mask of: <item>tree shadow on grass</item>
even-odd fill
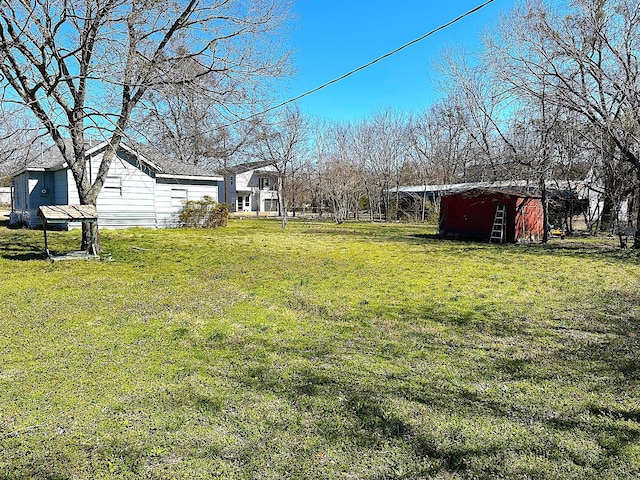
[[[0,257],[10,260],[14,260],[23,261],[45,259],[44,246],[44,242],[41,231],[38,234],[31,230],[20,228],[9,228],[0,233]],[[36,235],[41,238],[36,239]]]
[[[41,251],[38,253],[34,252],[28,253],[17,253],[13,254],[4,252],[0,254],[1,257],[8,260],[21,261],[43,260],[47,260],[47,256]]]
[[[390,357],[381,358],[382,347],[370,341],[360,347],[353,338],[335,339],[332,347],[314,356],[305,356],[308,346],[254,337],[255,346],[236,370],[233,380],[247,390],[276,395],[312,419],[312,431],[327,444],[351,444],[354,452],[388,452],[396,447],[415,463],[408,478],[446,474],[463,478],[582,478],[614,477],[619,463],[624,471],[635,473],[637,459],[624,458],[640,444],[640,410],[633,407],[633,396],[640,388],[640,323],[630,315],[603,315],[598,311],[581,311],[580,319],[564,318],[562,328],[546,323],[529,329],[515,318],[499,318],[491,312],[433,310],[427,307],[417,315],[443,325],[442,335],[434,335],[435,329],[422,329],[399,325],[396,340],[406,346],[405,356],[412,358],[411,367]],[[612,292],[609,297],[593,303],[617,311],[632,311],[639,298]],[[360,371],[344,367],[343,361],[353,361],[352,353],[377,366],[374,374],[370,368]],[[511,459],[523,466],[530,458],[540,462],[528,472],[510,464]],[[432,422],[412,417],[412,412],[431,412],[439,419]],[[411,373],[414,367],[423,372],[437,372],[432,378]],[[517,431],[514,442],[501,437]],[[444,368],[434,368],[428,363],[443,363]],[[367,328],[377,328],[373,320]],[[591,323],[589,315],[599,316]],[[554,477],[553,471],[566,472]],[[490,428],[479,423],[486,420]]]
[[[640,262],[640,251],[629,249],[622,249],[614,245],[606,239],[591,242],[574,240],[569,240],[544,244],[538,242],[530,243],[506,244],[492,244],[487,242],[475,241],[445,237],[435,234],[407,234],[409,235],[393,237],[398,241],[405,241],[415,244],[432,244],[437,243],[442,245],[463,246],[469,250],[482,250],[515,253],[526,255],[583,258],[604,258],[610,261],[629,263],[630,262]]]
[[[0,257],[10,260],[23,261],[47,259],[42,243],[41,245],[34,242],[22,241],[18,243],[13,241],[5,242],[4,239],[0,239]]]
[[[539,458],[543,464],[535,475],[548,479],[554,468],[589,472],[606,473],[629,446],[637,444],[640,432],[640,412],[610,405],[593,405],[585,407],[580,398],[573,409],[555,413],[551,409],[557,398],[547,405],[543,398],[538,406],[529,400],[521,402],[517,397],[495,392],[502,384],[527,383],[533,390],[538,383],[549,382],[556,376],[559,388],[557,395],[561,395],[563,385],[573,388],[571,375],[564,376],[561,364],[553,374],[536,370],[533,359],[494,355],[484,367],[470,373],[468,384],[463,377],[433,379],[406,378],[401,375],[390,377],[353,372],[346,376],[340,371],[339,358],[323,361],[322,371],[309,367],[298,371],[293,375],[284,375],[281,366],[256,363],[243,367],[235,379],[247,389],[275,395],[306,412],[313,412],[314,432],[328,444],[336,445],[347,444],[355,452],[378,452],[382,455],[390,449],[402,449],[406,459],[414,463],[406,466],[411,475],[431,475],[447,474],[464,478],[482,478],[507,477],[514,472],[503,461],[508,458]],[[582,447],[575,453],[564,448],[563,440],[580,442],[585,436],[606,439],[601,452],[590,460]],[[511,443],[493,430],[473,425],[480,419],[487,419],[504,430],[504,436],[516,429],[535,440],[530,444],[524,440]],[[432,412],[439,420],[434,422],[413,417],[411,411]],[[474,390],[474,384],[493,385],[488,391]],[[413,409],[397,408],[397,402],[403,405],[414,405]],[[336,361],[335,370],[326,361]],[[616,418],[621,421],[609,422],[609,418]]]
[[[46,441],[44,438],[41,444],[41,449],[27,450],[4,445],[0,452],[0,480],[27,480],[31,479],[54,480],[67,480],[73,478],[68,472],[69,458],[64,452],[57,451],[52,451],[46,447]]]

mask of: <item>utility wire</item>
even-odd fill
[[[299,95],[274,106],[268,108],[262,111],[237,120],[225,126],[231,126],[241,122],[246,121],[287,105],[297,101],[344,79],[381,61],[421,41],[471,15],[493,2],[495,0],[489,0],[484,3],[472,9],[450,21],[411,41],[365,64],[319,86]]]

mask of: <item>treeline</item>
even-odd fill
[[[289,145],[297,152],[288,157],[285,179],[286,199],[289,209],[305,205],[328,209],[337,222],[364,212],[371,218],[398,218],[397,186],[523,179],[539,186],[542,195],[551,181],[586,180],[601,194],[604,204],[593,228],[610,230],[624,204],[634,213],[627,221],[637,225],[640,178],[639,136],[640,132],[640,3],[630,0],[588,0],[580,2],[532,0],[520,3],[502,16],[496,28],[483,39],[483,48],[477,52],[447,52],[438,65],[444,97],[425,111],[409,114],[388,110],[357,122],[333,124],[302,119],[296,111],[283,112],[272,124],[272,135],[299,139]]]

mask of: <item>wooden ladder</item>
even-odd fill
[[[497,206],[490,238],[490,243],[496,242],[499,243],[503,243],[505,240],[506,216],[506,205],[502,204],[497,205]]]

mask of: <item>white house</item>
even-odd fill
[[[97,200],[97,208],[100,228],[123,228],[137,226],[156,228],[168,227],[177,225],[177,215],[187,200],[199,200],[206,196],[218,200],[223,181],[222,177],[194,166],[167,161],[160,156],[152,160],[123,144],[117,151],[107,174],[106,180]],[[22,168],[13,173],[13,199],[10,223],[21,223],[33,227],[41,224],[36,212],[41,205],[79,204],[78,192],[71,172],[56,146],[44,149],[33,158],[28,159]],[[107,142],[102,142],[88,147],[86,154],[91,181],[95,179]],[[69,229],[79,227],[80,223],[68,225]]]
[[[232,212],[253,212],[258,215],[262,214],[267,215],[271,214],[278,215],[278,203],[277,184],[278,172],[271,162],[251,162],[229,167],[222,172],[225,178],[224,191],[220,198],[228,204]]]

